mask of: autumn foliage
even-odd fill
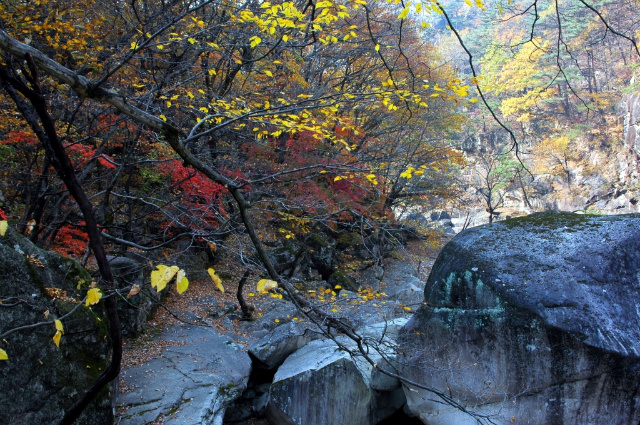
[[[304,229],[318,225],[336,228],[364,217],[371,223],[394,220],[394,210],[413,198],[437,202],[455,192],[443,189],[451,183],[442,176],[460,164],[459,155],[448,147],[440,129],[456,127],[461,122],[455,110],[468,94],[468,88],[420,36],[419,25],[408,20],[405,9],[357,1],[305,3],[283,2],[248,4],[239,9],[227,3],[148,2],[143,10],[135,3],[118,5],[117,9],[99,2],[83,3],[49,0],[0,8],[0,17],[11,24],[6,30],[71,68],[85,72],[93,80],[116,84],[121,93],[184,133],[184,146],[207,166],[239,185],[264,216],[285,226],[292,216],[305,222]],[[239,220],[228,188],[188,165],[162,139],[140,123],[89,102],[78,102],[68,87],[45,75],[43,82],[52,93],[49,102],[66,145],[67,152],[92,198],[104,233],[138,244],[153,244],[180,236],[218,240],[217,231]],[[83,255],[80,219],[73,211],[58,208],[69,203],[34,135],[27,130],[5,134],[2,142],[12,147],[15,167],[7,171],[23,183],[9,190],[10,206],[25,232],[32,219],[32,239],[56,247],[68,243],[67,254]],[[32,157],[18,155],[29,147]]]

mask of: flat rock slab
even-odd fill
[[[142,425],[151,423],[163,416],[165,425],[218,425],[222,423],[226,406],[243,392],[246,387],[251,368],[251,359],[231,338],[219,334],[211,328],[192,326],[174,326],[164,331],[158,338],[168,343],[162,352],[161,357],[154,359],[141,366],[123,370],[121,377],[130,391],[120,395],[118,404],[123,412],[119,425]]]

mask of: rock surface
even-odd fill
[[[271,386],[267,416],[271,423],[282,425],[341,425],[345,424],[362,425],[374,425],[392,414],[404,404],[405,400],[401,388],[395,387],[390,391],[376,391],[371,386],[372,366],[360,359],[354,359],[345,351],[340,350],[333,341],[315,340],[288,357],[278,370]]]
[[[251,344],[249,348],[249,353],[257,365],[262,368],[271,370],[279,366],[291,354],[305,345],[312,340],[316,339],[320,336],[319,332],[310,330],[308,324],[292,321],[276,328],[259,340]]]
[[[78,290],[77,285],[82,282],[88,284],[92,278],[77,262],[38,248],[25,238],[10,230],[0,240],[0,299],[2,303],[0,310],[0,335],[4,335],[0,345],[8,354],[9,360],[0,362],[0,409],[2,421],[14,425],[53,424],[61,419],[65,411],[86,391],[108,364],[107,355],[109,351],[108,334],[104,325],[106,318],[100,323],[100,315],[70,299],[81,300],[88,289]],[[75,423],[83,425],[112,425],[113,419],[109,390],[105,389]],[[57,349],[52,339],[56,332],[53,321],[54,317],[61,318],[76,307],[75,312],[62,320],[65,332]],[[45,325],[8,334],[6,332],[21,326],[31,325],[41,322]]]
[[[133,285],[138,285],[138,287],[144,289],[139,293],[124,300],[120,300],[118,304],[118,311],[124,337],[133,338],[146,330],[146,322],[157,306],[157,301],[162,301],[167,291],[165,291],[159,294],[155,291],[146,290],[146,283],[149,276],[149,272],[145,270],[145,266],[139,261],[125,257],[115,257],[110,259],[110,264],[116,284],[119,289],[124,290],[125,295]]]
[[[389,300],[396,302],[401,306],[409,306],[416,309],[423,301],[423,294],[424,282],[419,278],[416,269],[405,261],[393,260],[385,267],[382,282],[384,286],[383,290]]]
[[[165,425],[221,425],[227,405],[238,397],[246,388],[251,368],[251,362],[248,355],[234,342],[228,336],[224,336],[209,328],[194,326],[173,326],[157,337],[166,345],[160,357],[152,360],[141,366],[123,370],[121,376],[128,390],[121,393],[119,400],[120,409],[124,412],[119,420],[119,425],[139,425],[148,424],[163,418]]]
[[[209,323],[212,327],[180,327],[153,337],[154,342],[164,347],[160,356],[144,365],[123,371],[123,389],[119,402],[119,425],[141,425],[162,420],[164,424],[195,424],[242,423],[251,418],[261,418],[267,413],[276,424],[375,424],[394,413],[404,405],[405,397],[398,380],[383,374],[360,358],[356,361],[345,351],[340,351],[334,342],[317,340],[323,335],[315,325],[304,320],[304,315],[289,302],[268,297],[261,301],[260,313],[254,320],[231,322],[239,318],[232,309],[200,316],[198,323]],[[370,343],[381,346],[388,362],[379,355],[371,355],[375,362],[391,368],[395,362],[394,337],[408,315],[407,304],[410,298],[420,304],[423,285],[415,274],[402,272],[410,264],[395,260],[388,275],[382,268],[372,267],[367,269],[376,287],[393,292],[393,296],[384,297],[371,288],[361,293],[337,289],[334,299],[326,291],[326,281],[301,281],[300,291],[321,289],[327,298],[320,301],[321,307],[358,327],[375,323],[379,324],[360,330]],[[188,304],[202,306],[218,304],[211,294],[191,300]],[[336,406],[327,412],[327,405]]]
[[[640,216],[589,217],[570,214],[543,213],[467,230],[455,237],[443,250],[435,264],[425,289],[426,306],[422,307],[401,331],[402,373],[423,385],[448,394],[468,410],[490,417],[495,423],[568,424],[638,423],[640,419],[640,275]],[[426,424],[476,424],[476,418],[434,400],[433,393],[413,388],[406,391],[409,409]]]

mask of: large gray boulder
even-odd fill
[[[307,324],[293,321],[277,327],[262,338],[251,344],[248,351],[255,364],[264,369],[272,370],[284,362],[288,356],[305,345],[312,340],[320,337],[320,333],[309,329]]]
[[[372,388],[372,366],[361,359],[351,357],[348,352],[339,349],[333,341],[314,340],[288,357],[275,374],[270,391],[270,400],[266,413],[271,423],[282,425],[374,425],[391,415],[403,405],[405,401],[400,385],[390,385],[381,377],[374,377],[374,386],[379,389]]]
[[[38,248],[25,238],[10,229],[5,236],[0,238],[0,333],[0,347],[8,353],[9,359],[0,363],[0,410],[3,423],[15,425],[51,424],[59,422],[65,412],[93,383],[108,364],[109,343],[105,317],[100,318],[96,311],[101,311],[99,307],[89,309],[73,300],[82,300],[92,276],[75,261]],[[104,389],[99,396],[83,413],[76,423],[86,425],[112,425],[113,419],[109,389]],[[58,349],[52,340],[55,330],[53,317],[61,318],[75,309],[74,313],[63,319],[64,332]],[[38,323],[43,325],[7,333],[13,330]]]
[[[491,418],[494,423],[553,424],[620,424],[639,423],[640,414],[640,216],[590,217],[570,214],[544,213],[474,228],[462,232],[443,249],[434,266],[425,289],[426,303],[400,332],[401,373],[422,385],[450,396],[465,409]],[[476,418],[438,400],[431,392],[407,385],[408,408],[426,424],[476,424]]]

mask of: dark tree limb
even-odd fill
[[[252,273],[250,269],[247,269],[240,281],[238,286],[237,293],[237,298],[240,306],[243,313],[243,319],[250,319],[252,316],[253,308],[247,304],[244,298],[243,293],[243,289],[246,282],[248,278]]]

